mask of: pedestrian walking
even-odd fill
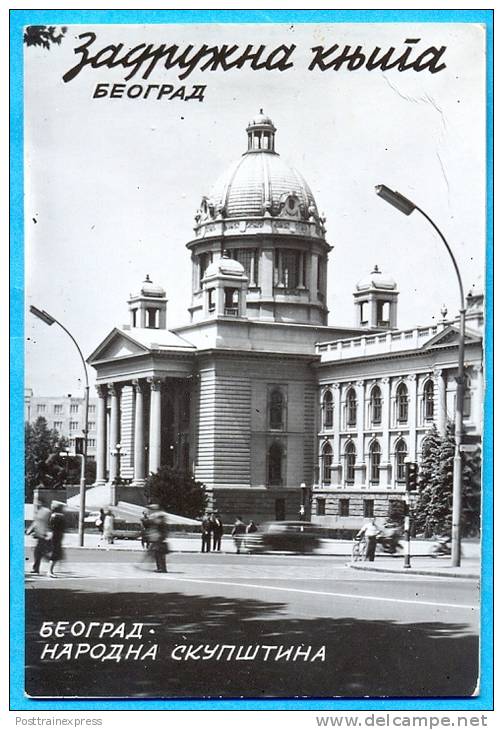
[[[201,553],[210,552],[211,546],[212,526],[208,515],[205,515],[202,521],[201,526]]]
[[[372,562],[374,561],[377,541],[377,537],[380,533],[380,530],[376,524],[375,518],[372,518],[370,522],[366,523],[357,534],[357,538],[365,537],[366,547],[364,560]]]
[[[97,518],[95,522],[95,525],[100,533],[101,536],[103,536],[105,514],[104,508],[100,508],[98,517]]]
[[[212,525],[213,547],[213,551],[221,551],[221,541],[223,534],[224,528],[223,523],[218,513],[213,513],[211,520]]]
[[[103,525],[103,537],[107,544],[113,544],[114,540],[114,519],[113,514],[110,510],[106,510]]]
[[[39,505],[32,523],[26,532],[27,535],[33,534],[36,541],[34,549],[32,573],[39,573],[41,561],[43,557],[48,557],[51,549],[51,543],[49,537],[49,523],[51,515],[51,510],[43,505]]]
[[[62,560],[64,556],[62,546],[63,538],[65,531],[65,521],[63,511],[64,505],[54,500],[51,504],[51,515],[49,521],[49,527],[51,538],[51,545],[50,562],[48,574],[49,577],[55,577],[55,565]]]
[[[156,572],[163,573],[167,572],[166,558],[168,551],[167,539],[168,529],[168,524],[165,513],[160,510],[158,505],[150,505],[151,512],[148,519],[148,544],[150,553],[154,556],[156,567]]]
[[[142,517],[140,521],[141,525],[141,544],[143,549],[148,549],[149,543],[148,538],[149,520],[147,511],[144,511]]]
[[[246,532],[246,526],[239,515],[236,519],[231,535],[233,538],[236,549],[236,553],[239,554],[241,550],[242,545],[244,536]]]
[[[257,532],[258,529],[256,525],[253,520],[250,520],[249,524],[246,527],[246,532],[247,534],[251,534]]]

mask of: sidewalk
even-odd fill
[[[462,567],[456,569],[450,568],[449,557],[433,559],[427,556],[432,544],[424,541],[414,540],[411,543],[411,569],[403,569],[403,554],[399,553],[394,556],[378,554],[374,563],[350,563],[351,568],[359,570],[412,573],[430,575],[451,575],[455,577],[463,577],[478,578],[479,570],[479,545],[474,543],[463,543]],[[84,547],[78,545],[78,533],[69,531],[64,538],[64,547],[68,548],[112,550],[142,552],[140,540],[116,539],[112,545],[101,542],[99,533],[86,533],[84,537]],[[198,553],[201,549],[201,537],[197,534],[176,534],[168,537],[169,552]],[[349,563],[353,545],[351,540],[340,540],[322,539],[320,547],[309,555],[320,556],[346,556]],[[222,537],[222,553],[236,553],[233,540],[228,534]],[[31,547],[34,543],[32,538],[26,537],[26,544]]]
[[[411,568],[403,568],[403,557],[388,558],[379,556],[373,563],[365,562],[349,563],[349,567],[355,570],[363,571],[400,574],[409,574],[440,577],[451,577],[478,580],[480,576],[480,564],[478,559],[471,557],[462,558],[460,567],[452,567],[450,563],[450,557],[431,558],[425,557],[411,557]]]

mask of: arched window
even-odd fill
[[[395,448],[396,474],[396,480],[399,482],[405,482],[406,476],[406,468],[407,446],[404,440],[400,439],[397,443]]]
[[[323,446],[322,453],[322,478],[323,484],[331,484],[331,466],[333,458],[333,452],[331,444],[328,442]]]
[[[471,414],[471,380],[469,376],[465,375],[464,391],[463,404],[463,418],[470,418]]]
[[[333,428],[333,396],[331,391],[327,390],[323,397],[323,425],[325,429],[329,429]]]
[[[379,469],[381,457],[381,449],[379,443],[376,441],[372,441],[370,448],[370,479],[371,483],[379,483]]]
[[[350,388],[347,392],[346,397],[346,426],[355,426],[357,421],[357,400],[356,393],[354,388]]]
[[[371,392],[370,403],[370,413],[371,423],[376,425],[381,423],[382,415],[382,400],[380,387],[376,385],[373,388]]]
[[[270,394],[269,413],[269,428],[278,430],[283,428],[284,397],[283,392],[279,389],[275,387]]]
[[[345,451],[345,480],[347,484],[353,484],[355,479],[355,474],[356,452],[355,446],[353,442],[349,441],[346,446]]]
[[[396,393],[396,406],[397,422],[408,422],[408,393],[407,386],[402,382],[398,387]]]
[[[434,385],[432,380],[427,380],[424,385],[423,392],[423,404],[424,420],[429,421],[433,420],[434,416]]]
[[[268,458],[268,484],[272,486],[278,486],[282,485],[283,450],[282,444],[275,442],[269,447]]]

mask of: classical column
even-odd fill
[[[417,432],[417,374],[412,374],[408,376],[409,392],[409,411],[408,415],[409,429],[409,444],[408,455],[412,462],[416,462],[417,438],[416,434]]]
[[[112,484],[119,476],[120,470],[119,456],[116,452],[116,447],[119,442],[120,436],[120,387],[116,384],[112,383],[108,385],[108,393],[110,400],[110,435],[108,447],[111,454],[109,474],[109,480]]]
[[[150,409],[149,446],[149,473],[155,473],[160,469],[161,461],[161,387],[162,381],[157,378],[148,378],[151,390]]]
[[[106,425],[107,389],[105,385],[97,385],[96,388],[98,396],[97,419],[97,434],[96,457],[96,485],[101,485],[106,483],[106,458],[107,440]]]
[[[144,424],[144,392],[141,380],[133,380],[133,390],[135,394],[134,439],[134,483],[143,483],[145,476],[145,447]]]
[[[388,376],[381,379],[381,415],[382,437],[382,459],[379,467],[380,471],[380,487],[389,486],[390,482],[391,467],[390,460],[390,380]]]
[[[365,382],[363,380],[356,382],[357,406],[357,426],[356,449],[355,480],[355,484],[361,486],[365,484],[365,468],[364,439],[365,417]]]
[[[446,397],[446,384],[442,369],[434,369],[434,374],[436,381],[437,389],[436,417],[438,431],[443,435],[445,431],[447,410]]]

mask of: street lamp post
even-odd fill
[[[463,286],[458,265],[453,253],[444,235],[432,219],[420,208],[406,197],[384,185],[378,185],[375,189],[378,196],[408,216],[416,209],[428,221],[438,234],[448,252],[456,274],[459,289],[460,301],[460,315],[458,349],[458,358],[455,424],[455,451],[453,463],[452,537],[452,567],[458,567],[461,562],[461,524],[462,502],[462,459],[461,448],[463,433],[463,405],[465,388],[464,371],[465,325],[465,300]]]
[[[116,466],[115,471],[116,475],[111,486],[111,500],[113,505],[115,506],[117,502],[117,487],[119,483],[120,479],[121,469],[121,455],[126,453],[123,450],[123,446],[118,442],[115,447],[111,452],[112,457],[116,460]]]
[[[85,492],[86,484],[85,471],[87,459],[88,443],[89,395],[89,381],[86,363],[81,350],[76,340],[69,330],[60,322],[54,317],[45,311],[31,305],[30,310],[31,313],[49,326],[55,323],[59,325],[72,340],[78,351],[83,367],[85,378],[85,396],[84,409],[85,413],[84,430],[84,447],[81,462],[81,473],[79,491],[79,510],[78,531],[79,545],[84,546],[84,528],[85,506]]]

